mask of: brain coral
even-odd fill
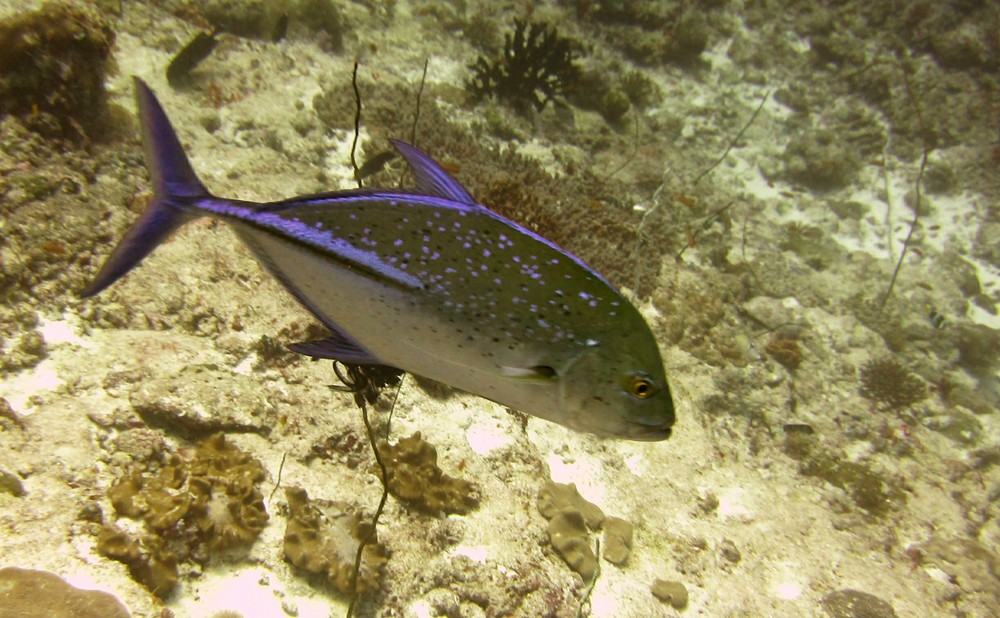
[[[130,519],[140,519],[146,524],[147,534],[129,535],[113,526],[105,526],[99,537],[98,550],[106,556],[127,564],[134,578],[160,596],[168,594],[176,584],[178,563],[187,562],[206,563],[212,551],[248,544],[254,541],[266,524],[268,517],[258,485],[267,475],[258,460],[227,442],[222,434],[217,434],[198,444],[189,458],[167,453],[143,463],[112,486],[108,496],[117,514]]]
[[[304,489],[292,487],[286,489],[289,512],[284,539],[284,550],[286,558],[295,566],[308,572],[325,575],[333,586],[343,593],[351,593],[351,579],[360,542],[370,535],[370,539],[363,552],[361,567],[357,581],[357,593],[377,588],[381,574],[387,558],[385,547],[377,541],[377,536],[370,523],[363,520],[358,512],[345,503],[317,500],[311,500]]]
[[[387,468],[389,490],[395,497],[431,514],[448,513],[467,513],[480,504],[478,489],[471,482],[449,476],[437,466],[437,453],[434,446],[422,439],[420,432],[416,432],[411,437],[401,439],[394,445],[379,441],[378,448]]]
[[[0,569],[0,616],[14,616],[21,618],[129,618],[129,612],[115,597],[108,593],[94,590],[83,590],[72,586],[55,574],[44,571],[8,567]]]

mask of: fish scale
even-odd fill
[[[451,331],[463,337],[453,343],[458,349],[475,348],[481,356],[494,357],[497,345],[516,351],[518,342],[531,338],[539,350],[539,360],[545,349],[563,351],[571,346],[586,345],[571,326],[575,322],[587,323],[589,336],[606,334],[624,326],[624,315],[631,306],[594,273],[583,271],[558,248],[545,244],[487,212],[458,208],[443,200],[414,201],[414,196],[386,194],[347,199],[317,198],[313,201],[297,200],[291,207],[278,203],[266,213],[319,230],[328,230],[332,237],[344,240],[360,252],[371,252],[370,262],[388,264],[416,278],[422,293],[406,297],[408,309],[419,313],[427,326],[420,329],[419,337],[433,327],[432,336]],[[350,322],[354,309],[338,299],[319,309],[341,326]],[[441,329],[440,319],[450,320],[451,329]],[[365,345],[381,358],[390,358],[391,352],[380,353]],[[273,233],[281,225],[268,225],[264,229]],[[387,307],[397,321],[400,311]],[[393,279],[381,278],[386,285],[394,287]],[[253,221],[255,213],[250,211],[243,216]],[[396,322],[390,321],[383,324],[391,330]],[[400,199],[408,200],[406,207],[400,207]],[[419,336],[400,332],[403,337]]]
[[[424,301],[472,313],[469,317],[500,319],[505,333],[510,334],[508,329],[526,328],[545,337],[547,343],[557,343],[565,337],[574,338],[574,333],[565,333],[561,322],[546,321],[546,314],[590,321],[594,325],[615,319],[623,300],[616,292],[613,299],[606,293],[613,290],[596,274],[575,269],[575,273],[561,267],[566,255],[559,249],[543,244],[489,214],[451,207],[439,200],[414,203],[411,195],[400,196],[410,200],[403,215],[398,200],[391,195],[373,195],[350,205],[309,203],[278,211],[282,215],[319,229],[327,229],[360,250],[371,250],[377,260],[394,266],[418,279],[422,285]]]
[[[134,267],[174,230],[193,219],[208,215],[229,223],[261,264],[331,332],[326,339],[289,346],[302,354],[360,364],[385,364],[428,377],[542,418],[595,434],[645,440],[668,438],[674,419],[673,403],[654,336],[634,306],[588,265],[554,244],[479,205],[454,179],[423,153],[404,142],[392,142],[416,175],[419,192],[368,189],[305,196],[264,204],[214,197],[198,181],[162,108],[144,83],[135,81],[154,197],[83,295],[95,295]]]

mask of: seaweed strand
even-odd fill
[[[584,614],[584,608],[589,602],[598,579],[601,573],[600,559],[601,555],[600,548],[601,548],[600,539],[595,539],[595,554],[598,558],[595,562],[595,572],[583,597],[577,610],[576,618],[583,618]]]
[[[728,144],[726,148],[719,158],[712,164],[696,176],[691,183],[691,187],[696,186],[699,182],[719,165],[723,162],[730,152],[754,122],[765,104],[770,94],[770,90],[767,90],[762,97],[757,107],[747,122],[736,135]]]
[[[268,502],[270,503],[275,493],[281,485],[282,475],[283,469],[287,456],[287,452],[283,453],[279,468],[275,485],[268,497]]]
[[[640,262],[643,239],[642,233],[648,218],[659,209],[661,204],[659,199],[666,186],[666,178],[654,192],[651,200],[654,205],[644,213],[636,230],[636,243],[634,251],[636,262],[634,285],[632,291],[633,300],[638,292],[641,272]],[[692,187],[696,185],[719,165],[720,165],[754,122],[758,116],[770,95],[770,90],[766,90],[758,105],[748,120],[734,138],[730,140],[726,148],[718,159],[698,174],[690,184]],[[733,204],[730,203],[709,216],[702,225],[706,225],[720,215]],[[687,246],[676,255],[677,259],[681,258]],[[663,174],[665,178],[670,169]]]
[[[372,518],[372,526],[365,538],[360,541],[357,550],[350,584],[351,592],[351,598],[345,618],[352,618],[358,598],[357,585],[364,550],[373,537],[377,534],[377,527],[388,496],[387,468],[376,445],[374,432],[369,419],[367,405],[362,397],[359,402],[368,439],[380,471],[380,478],[382,485],[382,491],[379,503]]]
[[[906,91],[913,106],[918,125],[920,129],[922,148],[921,162],[915,184],[915,191],[914,214],[910,227],[894,269],[887,289],[879,305],[879,309],[884,308],[894,289],[895,284],[906,254],[920,218],[921,212],[921,185],[929,154],[934,147],[929,142],[927,130],[925,125],[921,107],[912,87],[909,77],[909,73],[906,66],[900,65]]]
[[[397,386],[397,391],[392,403],[394,407],[401,387],[403,371],[395,368],[382,365],[366,365],[343,364],[335,360],[334,369],[343,386],[331,386],[334,390],[352,393],[355,403],[361,410],[369,442],[380,470],[383,489],[378,506],[373,516],[371,530],[359,543],[351,576],[350,584],[351,596],[346,616],[352,618],[359,596],[357,586],[364,549],[377,534],[377,526],[388,497],[388,470],[377,448],[373,429],[369,419],[367,404],[376,402],[380,394],[380,389],[386,386]]]
[[[354,63],[352,75],[352,86],[355,97],[356,107],[354,122],[354,135],[350,153],[350,158],[356,181],[359,189],[363,187],[362,182],[362,178],[356,158],[356,150],[359,138],[362,104],[360,93],[357,83],[358,62],[357,59]]]
[[[424,90],[429,61],[429,60],[425,58],[421,80],[416,99],[414,119],[411,127],[410,144],[416,146],[416,135],[418,120],[419,122],[422,95]]]

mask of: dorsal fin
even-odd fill
[[[415,147],[400,140],[390,139],[391,143],[407,162],[416,177],[419,190],[424,193],[435,196],[470,205],[477,205],[469,193],[449,174],[436,162],[426,154]]]

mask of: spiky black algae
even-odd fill
[[[925,399],[927,395],[927,388],[920,379],[911,373],[897,360],[891,356],[872,360],[863,365],[860,372],[860,391],[861,395],[886,409],[895,410],[906,408]]]
[[[521,111],[529,104],[540,112],[550,102],[567,95],[581,74],[575,63],[574,41],[558,34],[555,28],[544,24],[515,20],[514,32],[506,34],[503,53],[491,63],[481,56],[470,67],[475,73],[466,86],[476,101],[491,96],[505,101]]]

